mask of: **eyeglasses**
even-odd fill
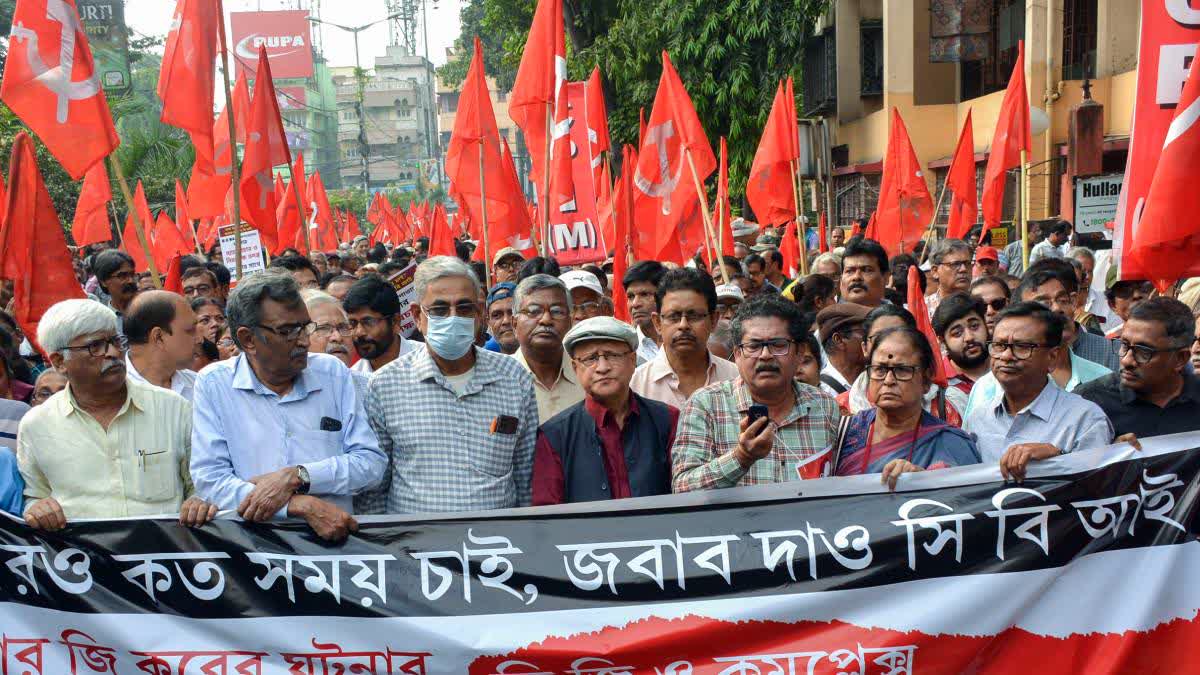
[[[1033,297],[1033,301],[1048,307],[1059,306],[1069,306],[1074,304],[1075,293],[1063,292],[1051,298],[1044,296]]]
[[[989,354],[993,357],[999,357],[1007,351],[1011,351],[1014,358],[1018,360],[1025,360],[1030,358],[1035,350],[1042,348],[1048,348],[1052,346],[1038,343],[1022,342],[1006,343],[990,341],[986,343],[987,345]]]
[[[502,261],[494,265],[494,269],[509,271],[514,271],[519,269],[524,262],[524,260],[508,260],[506,261]]]
[[[1009,301],[1003,298],[997,298],[990,301],[986,301],[984,304],[989,308],[996,312],[1003,310],[1007,306]]]
[[[115,336],[90,341],[80,346],[67,346],[62,349],[65,351],[77,351],[86,350],[91,357],[99,357],[103,356],[107,353],[110,346],[115,348],[118,353],[122,352],[123,348],[123,342],[120,337]]]
[[[44,402],[56,392],[46,388],[38,388],[30,400],[35,404]]]
[[[970,260],[965,260],[961,261],[945,261],[938,263],[938,266],[944,266],[959,270],[966,270],[970,268],[972,264]]]
[[[698,324],[708,319],[710,315],[700,312],[673,312],[659,316],[664,323],[672,325],[677,324],[682,320],[691,325]]]
[[[605,359],[609,363],[615,363],[625,358],[634,352],[632,349],[621,353],[607,352],[598,352],[589,356],[580,358],[573,358],[572,360],[584,366],[589,369],[595,368],[599,363],[601,359]]]
[[[559,305],[554,305],[546,307],[534,304],[527,307],[519,311],[520,314],[532,320],[538,320],[548,312],[552,320],[564,320],[570,315],[566,307]]]
[[[285,339],[290,342],[298,339],[302,334],[307,335],[311,335],[315,330],[317,324],[310,322],[303,324],[294,324],[277,327],[272,327],[260,324],[257,326]]]
[[[349,336],[353,334],[354,328],[347,322],[335,324],[318,324],[313,331],[313,335],[324,335],[329,334],[336,330],[341,336]]]
[[[220,339],[217,343],[217,346],[223,348],[229,348],[235,346],[235,341],[231,338],[228,337]]]
[[[576,313],[580,313],[589,314],[598,311],[601,306],[601,303],[594,301],[588,301],[574,304],[573,309]]]
[[[877,365],[873,364],[868,366],[868,373],[871,380],[882,381],[886,379],[887,375],[891,373],[896,381],[901,382],[911,381],[918,369],[916,366],[900,365]]]
[[[467,318],[475,318],[479,312],[479,308],[475,303],[465,302],[461,302],[453,305],[446,303],[437,304],[427,307],[421,305],[422,309],[427,315],[437,318],[446,318],[452,316]]]
[[[202,315],[197,319],[197,323],[207,326],[210,325],[217,325],[222,326],[227,325],[227,319],[222,315]]]
[[[348,320],[345,324],[338,324],[347,326],[349,332],[343,334],[348,335],[356,331],[360,325],[367,331],[373,331],[379,324],[390,321],[391,316],[381,318],[371,317],[365,317],[359,320],[353,319]]]
[[[748,358],[760,356],[764,348],[768,350],[772,356],[778,357],[787,355],[791,350],[793,344],[793,340],[780,338],[764,341],[752,341],[740,344],[736,346],[743,356]]]
[[[202,284],[183,288],[183,292],[185,296],[196,296],[207,295],[213,291],[212,285]]]
[[[1159,353],[1166,353],[1184,349],[1187,345],[1176,347],[1157,349],[1149,346],[1132,344],[1127,341],[1122,339],[1112,344],[1112,347],[1119,357],[1123,358],[1131,351],[1133,351],[1135,362],[1139,365],[1145,365]]]

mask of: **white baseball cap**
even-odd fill
[[[723,284],[716,286],[716,294],[718,299],[727,298],[735,298],[740,301],[744,301],[745,297],[743,292],[740,287],[734,284]]]
[[[577,288],[585,288],[594,292],[600,296],[604,296],[604,290],[595,274],[585,270],[571,270],[560,275],[559,279],[564,282],[568,290],[568,292]]]

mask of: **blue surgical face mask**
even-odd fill
[[[453,316],[443,317],[428,316],[428,330],[425,336],[426,344],[441,358],[452,361],[462,358],[474,345],[476,334],[474,318]]]

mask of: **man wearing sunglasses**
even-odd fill
[[[269,271],[244,278],[228,298],[227,313],[229,331],[242,354],[204,369],[195,383],[191,473],[199,494],[225,509],[236,509],[244,521],[259,522],[285,517],[303,518],[320,538],[337,542],[356,529],[352,496],[380,483],[388,463],[367,420],[350,371],[332,355],[309,353],[310,339],[316,328],[301,297],[299,283],[288,273]]]
[[[999,386],[992,395],[975,400],[982,394],[978,384],[974,389],[962,429],[974,435],[983,463],[998,463],[1004,478],[1024,479],[1028,463],[1075,451],[1104,446],[1113,440],[1112,427],[1099,406],[1059,387],[1049,375],[1063,348],[1064,328],[1067,318],[1035,302],[1020,302],[1001,311],[994,334],[988,344],[992,374]]]
[[[1011,290],[1003,278],[996,276],[986,276],[975,279],[970,285],[970,295],[979,300],[986,306],[984,319],[990,335],[994,330],[997,316],[1009,303],[1011,296]]]
[[[1121,367],[1119,372],[1086,384],[1077,391],[1080,395],[1100,406],[1111,421],[1120,441],[1131,434],[1136,438],[1198,430],[1200,426],[1200,380],[1187,367],[1194,338],[1195,320],[1188,306],[1177,300],[1161,296],[1145,300],[1133,307],[1123,328],[1122,335],[1116,345]]]

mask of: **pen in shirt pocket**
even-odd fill
[[[146,468],[146,458],[149,457],[164,454],[168,451],[162,450],[152,452],[144,450],[137,450],[136,452],[138,456],[139,467],[144,471]]]

